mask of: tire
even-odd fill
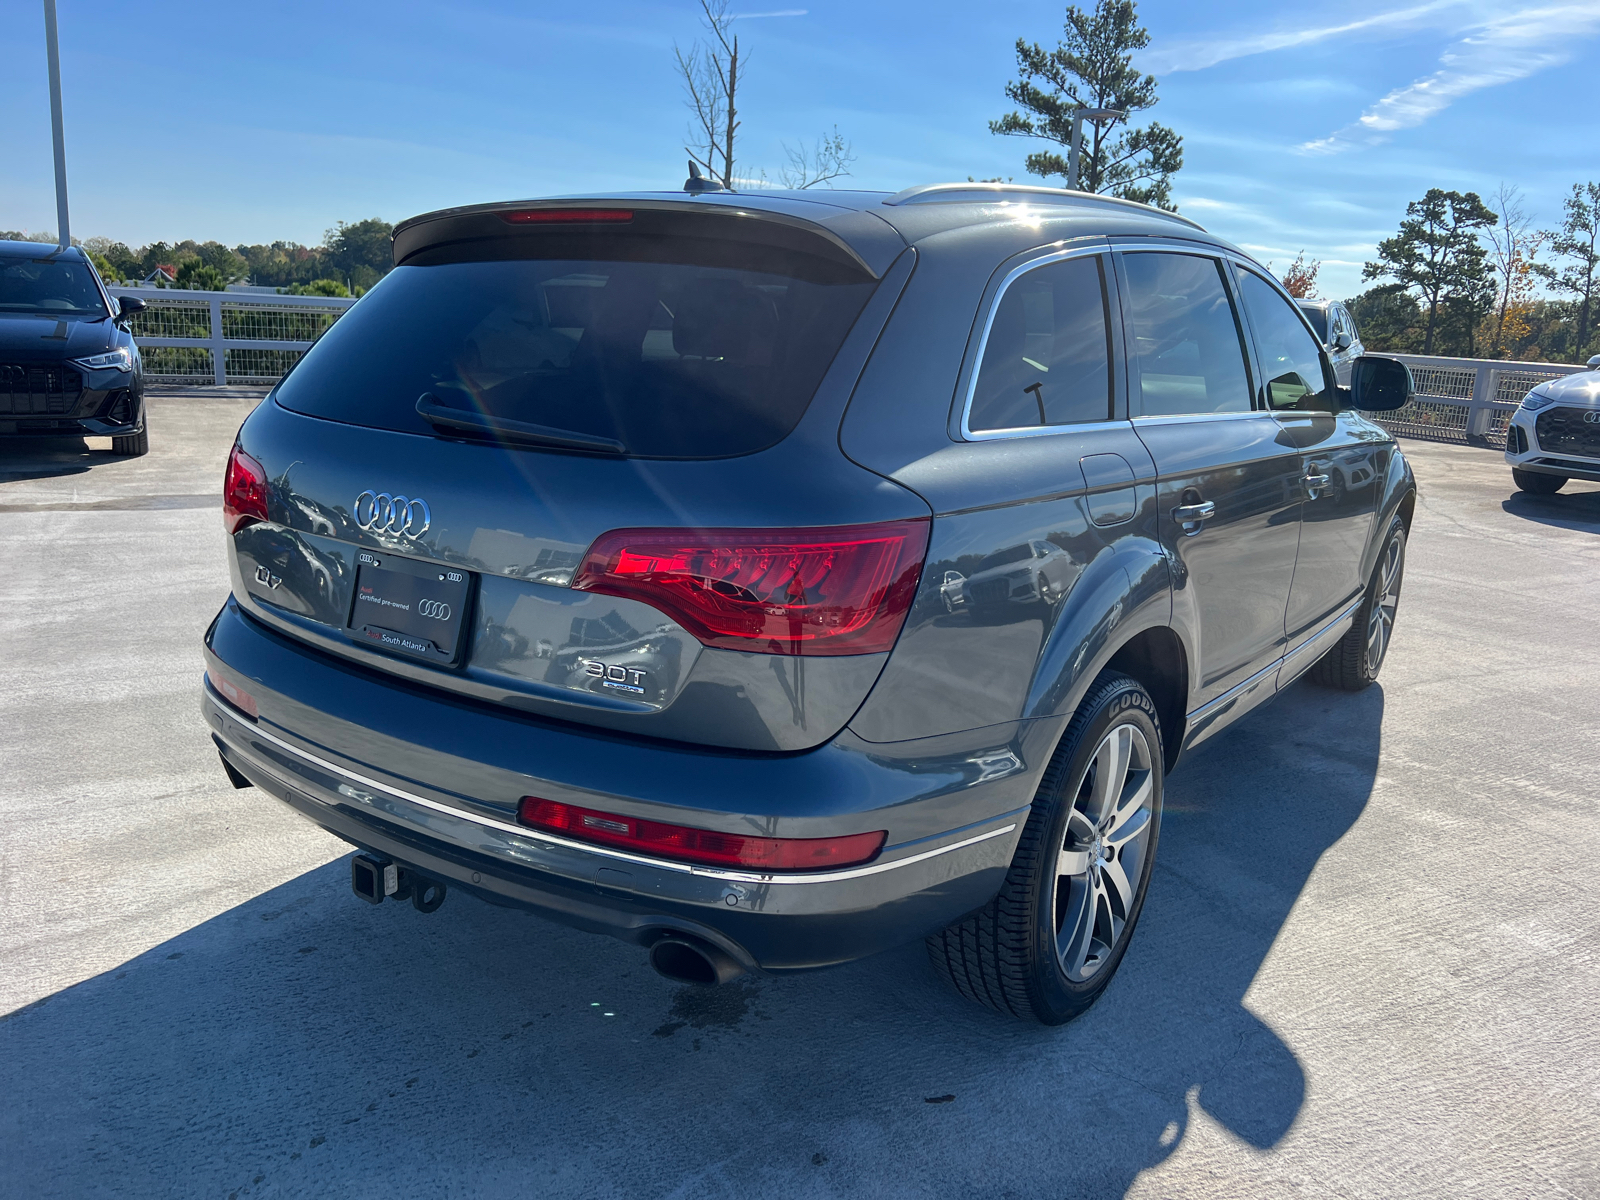
[[[1363,690],[1375,681],[1384,661],[1392,636],[1404,570],[1406,528],[1400,517],[1394,516],[1391,522],[1366,592],[1349,631],[1311,668],[1310,677],[1318,684],[1351,692]]]
[[[1000,1012],[1048,1025],[1060,1025],[1085,1012],[1108,986],[1130,942],[1146,895],[1159,834],[1163,786],[1162,738],[1154,702],[1141,684],[1126,675],[1105,671],[1095,680],[1065,732],[1040,783],[1014,859],[998,895],[980,911],[927,940],[933,967],[963,995]]]
[[[135,434],[112,436],[112,453],[120,456],[135,457],[147,454],[149,450],[149,442],[148,429],[144,428]]]
[[[1519,490],[1536,495],[1554,495],[1568,482],[1568,478],[1537,472],[1526,472],[1513,467],[1512,472],[1513,481]]]

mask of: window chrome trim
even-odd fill
[[[977,431],[970,429],[970,416],[983,359],[997,311],[1011,285],[1024,274],[1059,261],[1092,255],[1108,256],[1108,247],[1103,240],[1092,245],[1067,247],[1023,262],[1009,272],[996,289],[984,319],[983,331],[976,347],[962,405],[958,431],[965,441],[981,441],[1062,434],[1089,429],[1103,428],[1117,422],[1113,417],[1091,421]],[[1112,297],[1108,282],[1102,277],[1102,306],[1110,306]],[[1118,376],[1113,348],[1112,360],[1108,361],[1113,389]],[[1115,345],[1110,328],[1106,337]],[[1111,270],[1109,261],[1104,264],[1105,271]]]
[[[321,769],[420,807],[540,843],[688,875],[742,883],[769,884],[807,884],[837,882],[864,877],[915,864],[1013,832],[1018,825],[1014,822],[909,856],[836,871],[790,874],[730,870],[642,855],[573,840],[522,825],[481,815],[413,793],[345,768],[287,742],[262,728],[259,723],[239,723],[253,735]],[[233,708],[216,693],[208,679],[204,683],[206,696],[231,717]]]

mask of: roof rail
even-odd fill
[[[1073,204],[1085,202],[1130,208],[1144,213],[1161,216],[1204,231],[1198,223],[1177,213],[1121,198],[1086,192],[1030,185],[967,182],[922,185],[905,189],[882,201],[885,206],[928,203],[982,203],[1012,199],[1051,204]]]

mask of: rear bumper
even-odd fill
[[[737,754],[647,741],[481,707],[328,659],[254,623],[230,601],[207,634],[207,671],[252,695],[260,715],[252,720],[205,684],[201,710],[224,757],[253,783],[344,840],[499,903],[530,909],[579,927],[646,945],[671,930],[703,937],[752,969],[795,970],[851,961],[933,932],[988,902],[1004,880],[1036,782],[1059,731],[1032,721],[909,744],[874,745],[845,733],[812,752],[783,755]],[[805,837],[889,829],[888,845],[873,863],[839,871],[786,876],[685,865],[587,845],[524,828],[515,823],[515,802],[527,793],[596,808],[739,832]]]

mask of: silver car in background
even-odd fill
[[[1348,386],[1352,363],[1365,353],[1354,318],[1342,302],[1318,299],[1300,299],[1295,302],[1318,335],[1333,366],[1340,386]]]

